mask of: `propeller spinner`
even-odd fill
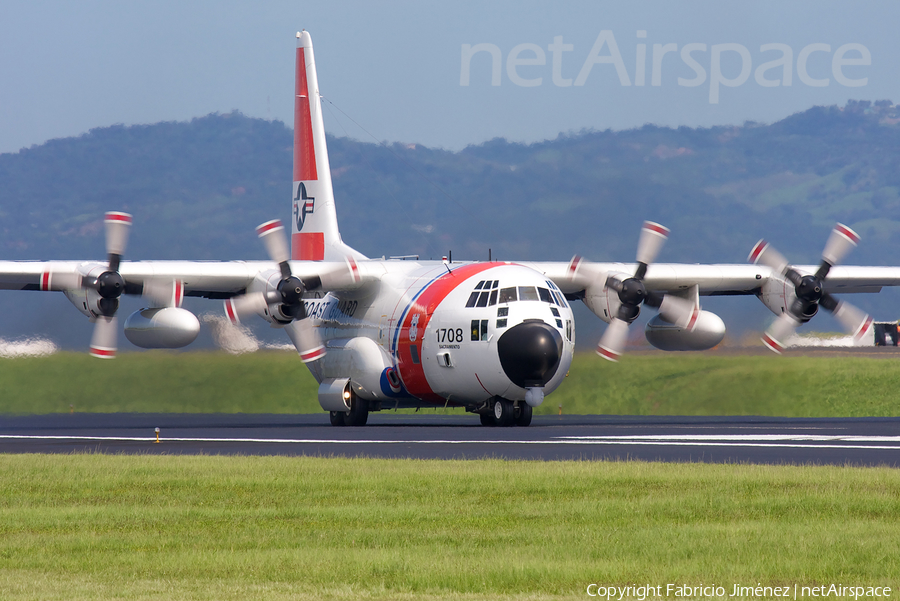
[[[848,303],[839,300],[826,291],[826,279],[832,267],[838,264],[859,242],[860,236],[847,226],[837,223],[823,249],[821,265],[813,275],[802,273],[788,263],[787,259],[764,240],[760,240],[754,247],[748,258],[748,262],[764,264],[794,285],[795,299],[767,330],[761,339],[770,350],[780,354],[784,349],[786,341],[799,325],[808,321],[816,314],[820,306],[831,312],[849,334],[857,341],[870,329],[872,322],[870,316]]]
[[[225,301],[226,314],[235,323],[240,323],[240,316],[261,312],[271,306],[275,306],[279,316],[288,322],[286,329],[303,362],[315,361],[325,355],[325,348],[317,332],[309,320],[302,297],[305,291],[315,289],[321,286],[321,280],[317,275],[302,281],[292,274],[289,262],[290,254],[282,223],[278,219],[261,224],[257,229],[257,233],[272,260],[278,263],[282,278],[275,289],[267,293],[261,292],[251,292]]]

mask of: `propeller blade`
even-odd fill
[[[639,264],[649,265],[653,262],[668,237],[670,230],[664,226],[655,222],[645,221],[642,228],[638,243],[636,259]],[[638,279],[642,279],[641,275]]]
[[[628,324],[617,318],[613,318],[599,341],[596,351],[598,355],[610,361],[617,362],[622,355],[627,338],[628,328]]]
[[[151,280],[144,281],[142,295],[149,301],[154,308],[180,307],[183,301],[184,291],[184,286],[182,281],[178,280]]]
[[[309,319],[304,318],[290,323],[286,328],[287,333],[301,358],[302,362],[306,363],[320,359],[326,354],[326,350],[318,333],[317,329],[313,327]]]
[[[266,295],[261,292],[256,292],[234,297],[224,301],[225,312],[229,319],[235,324],[240,324],[242,317],[261,313],[267,309],[269,304]]]
[[[118,331],[117,324],[117,319],[114,315],[110,317],[102,316],[97,317],[95,323],[90,346],[90,355],[96,357],[110,359],[116,357]]]
[[[857,246],[860,240],[860,236],[854,231],[843,224],[837,223],[831,233],[823,251],[822,260],[832,266],[837,265],[846,255],[850,251]]]
[[[748,262],[756,264],[761,264],[769,267],[778,274],[783,274],[789,265],[788,260],[763,239],[761,239],[754,247],[748,257]]]
[[[773,323],[762,337],[763,343],[771,350],[776,353],[781,354],[785,347],[786,341],[793,335],[796,328],[801,324],[788,313],[783,313]]]
[[[105,217],[106,243],[107,254],[120,257],[124,255],[127,244],[130,227],[132,223],[132,215],[121,212],[106,212]],[[118,265],[110,266],[110,271],[118,271]]]
[[[262,224],[257,227],[257,232],[258,236],[263,243],[270,258],[274,261],[280,264],[286,264],[290,258],[290,252],[283,226],[280,220],[273,220]],[[289,276],[291,272],[288,272],[285,277]]]
[[[356,286],[361,280],[361,275],[358,263],[352,256],[346,256],[343,265],[338,265],[329,269],[320,269],[317,276],[303,278],[304,286],[306,290],[315,290],[320,287],[326,290],[339,290],[350,289]]]
[[[839,301],[833,312],[834,317],[841,323],[845,330],[854,337],[855,341],[859,342],[863,337],[871,328],[873,320],[868,314],[848,303]]]
[[[700,310],[692,301],[672,295],[664,295],[663,299],[658,308],[658,311],[662,318],[669,322],[689,331],[693,330],[694,327],[700,314]]]

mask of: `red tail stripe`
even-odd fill
[[[296,63],[295,94],[294,127],[294,151],[293,182],[317,180],[317,173],[314,141],[311,120],[311,111],[306,69],[306,60],[304,48],[297,48]]]

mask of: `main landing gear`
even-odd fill
[[[350,400],[350,412],[330,411],[330,422],[332,426],[365,426],[367,422],[369,411],[368,401],[360,398],[353,393]]]
[[[481,425],[490,427],[495,426],[505,427],[514,426],[529,426],[532,420],[533,410],[531,406],[522,401],[517,403],[504,399],[493,399],[489,404],[489,412],[480,414]]]

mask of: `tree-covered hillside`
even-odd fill
[[[457,152],[401,144],[367,143],[345,138],[327,138],[343,240],[371,257],[414,254],[436,258],[452,249],[454,259],[486,259],[490,248],[495,259],[566,260],[577,253],[596,260],[632,260],[640,223],[647,218],[667,224],[673,233],[659,260],[690,262],[743,262],[752,245],[763,235],[795,262],[816,262],[833,222],[841,221],[856,229],[864,239],[848,262],[881,265],[900,264],[900,107],[886,102],[851,102],[846,107],[817,107],[770,125],[749,123],[739,127],[665,129],[650,125],[627,131],[586,131],[527,146],[498,139]],[[187,122],[96,129],[76,138],[60,139],[0,157],[0,259],[103,258],[102,214],[113,209],[131,212],[136,217],[127,258],[160,259],[257,259],[265,257],[252,228],[264,220],[290,217],[292,132],[283,124],[232,114],[213,114]],[[881,300],[859,302],[893,320],[896,297],[881,295]]]

